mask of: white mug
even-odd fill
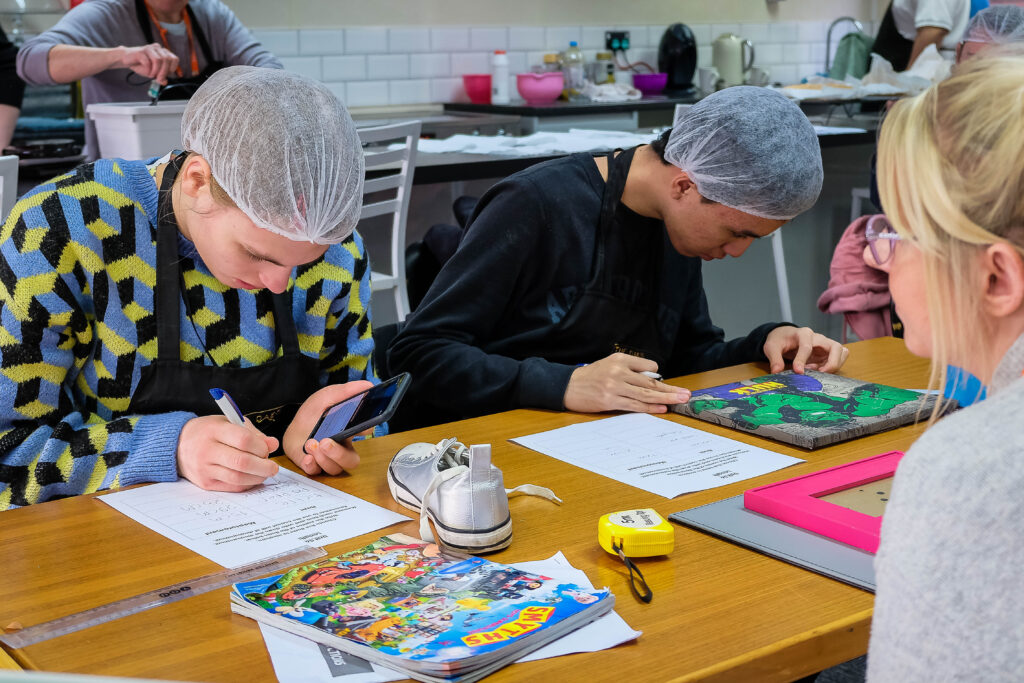
[[[750,69],[747,81],[748,84],[754,86],[767,86],[770,82],[770,72],[767,68],[754,66]]]
[[[698,81],[700,90],[705,94],[709,94],[716,91],[719,87],[720,83],[720,78],[719,73],[715,67],[699,67],[698,72]]]

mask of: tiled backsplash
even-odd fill
[[[629,30],[631,43],[628,59],[656,66],[658,44],[666,26],[618,26],[404,27],[400,28],[366,27],[346,29],[253,30],[256,37],[280,58],[285,68],[323,81],[350,107],[467,101],[460,76],[469,73],[490,73],[490,54],[497,49],[507,49],[513,81],[509,87],[514,99],[517,95],[513,76],[541,62],[543,53],[562,51],[573,40],[578,42],[588,60],[604,48],[604,32],[608,29]],[[698,43],[698,65],[711,65],[711,40],[729,31],[753,42],[756,65],[770,69],[772,81],[791,83],[824,70],[828,22],[782,22],[766,24],[690,24]],[[854,26],[846,21],[833,31],[832,48]],[[874,27],[867,21],[864,30],[873,35]]]

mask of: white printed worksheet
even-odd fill
[[[646,414],[634,413],[572,425],[511,440],[516,443],[567,463],[659,495],[670,498],[686,493],[705,490],[775,471],[805,461]]]
[[[305,546],[318,546],[344,540],[409,519],[401,515],[282,468],[263,484],[244,492],[230,493],[203,490],[184,479],[115,492],[99,497],[107,504],[145,526],[225,567],[234,568]]]

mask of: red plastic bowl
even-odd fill
[[[564,86],[564,77],[562,72],[548,72],[544,73],[523,73],[517,74],[517,89],[519,93],[527,103],[532,105],[541,104],[548,104],[555,101],[562,93]]]
[[[491,104],[492,83],[490,74],[467,74],[462,76],[462,78],[465,90],[471,102],[477,104]]]
[[[658,95],[666,88],[668,73],[654,73],[648,74],[634,73],[633,78],[633,85],[644,95]]]

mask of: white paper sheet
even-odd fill
[[[513,439],[514,442],[562,461],[629,485],[670,498],[686,493],[704,490],[769,473],[804,461],[646,414],[634,413],[587,422]]]
[[[100,499],[132,519],[201,555],[228,568],[235,568],[303,546],[317,546],[345,540],[410,518],[385,509],[282,468],[262,485],[241,493],[223,493],[203,490],[186,480],[152,485],[103,495]]]
[[[337,650],[260,623],[260,628],[270,655],[279,683],[381,683],[389,681],[404,680],[406,676]],[[530,661],[580,652],[597,652],[637,638],[641,633],[630,628],[618,614],[613,611],[529,654],[518,661]],[[554,578],[589,589],[593,588],[585,573],[573,567],[560,551],[548,560],[516,563],[511,566],[521,570]]]

